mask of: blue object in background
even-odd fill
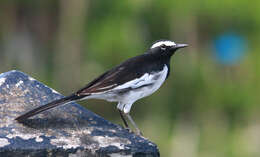
[[[238,61],[242,60],[242,59],[244,56],[247,49],[247,43],[245,39],[241,36],[239,34],[233,33],[225,33],[219,36],[218,36],[214,42],[214,45],[216,58],[221,64],[225,64],[230,65],[238,63]]]

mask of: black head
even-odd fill
[[[156,42],[151,46],[150,51],[153,53],[158,53],[162,55],[162,56],[166,56],[165,55],[170,57],[171,56],[179,49],[182,48],[189,46],[186,44],[176,44],[175,42],[168,40],[161,40]]]

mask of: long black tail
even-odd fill
[[[15,119],[16,120],[19,122],[21,122],[27,119],[28,118],[40,113],[47,110],[63,104],[68,103],[72,101],[78,100],[82,98],[83,97],[85,96],[78,96],[74,94],[57,100],[55,100],[49,103],[34,109],[20,116]]]

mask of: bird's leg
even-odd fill
[[[124,116],[124,115],[120,109],[117,110],[119,111],[122,121],[123,119],[124,124],[127,129],[129,129],[129,126]]]
[[[138,135],[143,135],[139,128],[138,128],[136,124],[132,118],[129,113],[124,114],[126,115],[129,120],[135,128]]]

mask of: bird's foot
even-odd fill
[[[140,130],[136,130],[135,134],[139,136],[143,136],[143,134]]]

